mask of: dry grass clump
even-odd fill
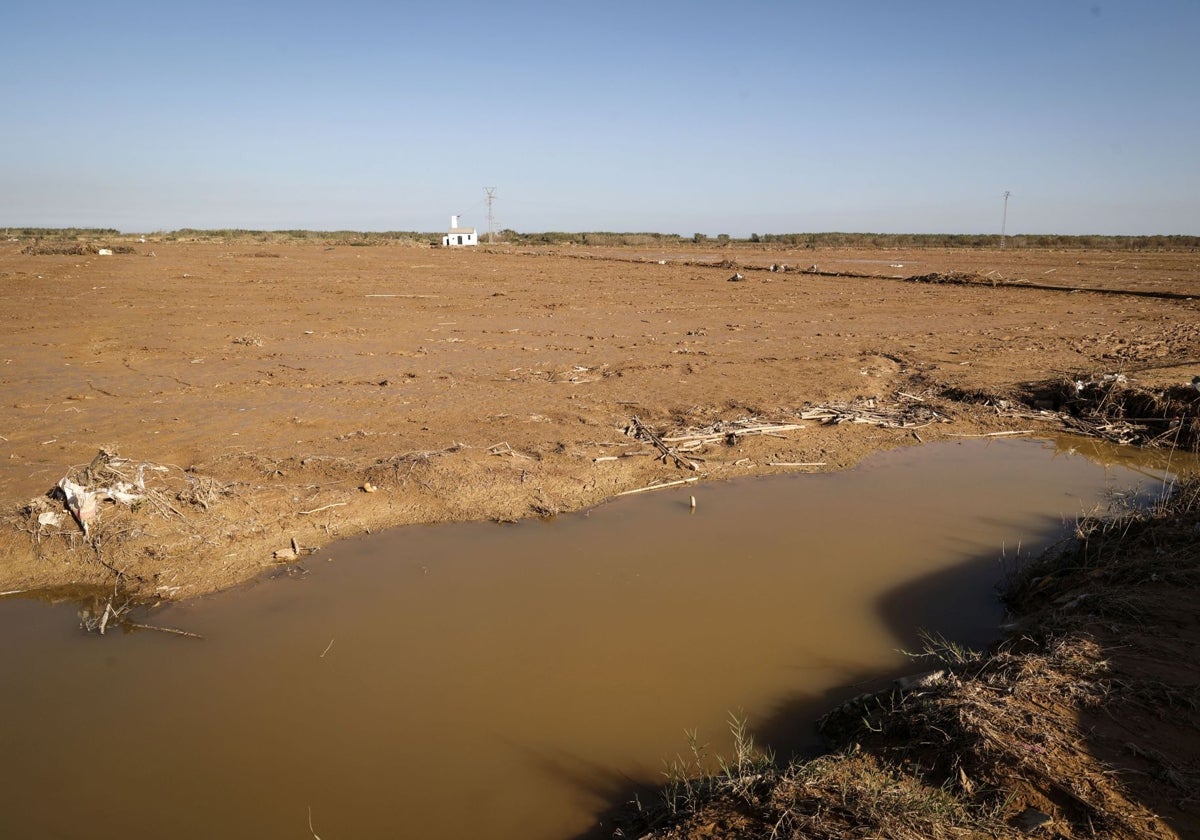
[[[137,251],[130,245],[99,245],[69,242],[36,242],[23,248],[20,254],[42,256],[53,255],[96,256],[101,248],[105,248],[113,254],[133,254]]]
[[[694,806],[680,819],[639,836],[661,840],[697,837],[764,837],[812,840],[837,840],[841,838],[889,838],[893,840],[936,840],[977,836],[1012,837],[1020,836],[986,810],[968,805],[946,791],[925,784],[910,775],[899,773],[866,752],[856,750],[843,754],[828,756],[746,778],[713,776],[697,794]]]
[[[963,285],[970,285],[985,282],[984,278],[975,273],[961,272],[937,273],[936,272],[923,275],[911,276],[905,279],[909,282],[914,282],[936,284]]]

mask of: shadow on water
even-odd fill
[[[927,638],[942,638],[979,652],[999,640],[1004,611],[999,599],[1002,585],[1018,566],[1017,559],[998,558],[994,552],[970,557],[957,564],[897,585],[878,598],[873,606],[894,640],[896,649],[914,654],[909,664],[882,670],[846,669],[838,661],[815,652],[805,657],[807,663],[794,669],[797,685],[805,682],[805,674],[814,670],[825,672],[842,668],[834,686],[812,692],[794,688],[772,704],[763,716],[750,722],[756,744],[771,750],[781,765],[792,759],[812,759],[828,751],[829,746],[816,730],[818,718],[853,697],[882,690],[901,677],[938,668],[936,658],[922,656]],[[659,800],[664,779],[634,779],[568,754],[551,755],[527,750],[527,756],[547,773],[572,782],[579,790],[609,804],[597,814],[594,826],[574,836],[574,840],[608,840],[623,821],[631,820],[638,801],[644,805]],[[1021,557],[1028,560],[1069,537],[1071,528],[1057,517],[1044,517],[1039,527],[1026,530],[1026,547]],[[723,745],[716,745],[718,752],[727,756],[731,751]],[[688,747],[681,738],[681,752]]]

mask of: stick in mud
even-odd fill
[[[336,507],[344,506],[348,504],[347,502],[339,502],[337,503],[333,503],[310,510],[300,511],[297,515],[308,515]]]
[[[699,481],[699,477],[684,479],[653,485],[631,490],[616,494],[616,496],[621,496],[635,494],[687,484]]]

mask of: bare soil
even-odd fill
[[[552,252],[246,241],[134,243],[131,255],[54,254],[18,241],[0,244],[0,510],[0,591],[111,581],[115,569],[141,597],[184,598],[233,585],[339,537],[396,525],[467,519],[510,520],[578,509],[631,489],[683,478],[713,479],[794,469],[843,469],[873,450],[956,434],[1058,429],[1057,423],[1005,416],[978,395],[1028,397],[1028,384],[1121,372],[1141,388],[1187,385],[1200,364],[1200,254],[1030,251],[773,251],[747,247],[677,253],[563,247]],[[39,526],[38,515],[63,503],[43,497],[68,473],[79,480],[102,448],[131,480],[139,470],[152,497],[132,510],[104,501],[87,542],[74,521]],[[626,433],[634,416],[659,435],[743,419],[806,427],[770,435],[732,437],[691,454],[694,472]],[[797,421],[806,406],[852,403],[887,412],[924,404],[948,421],[907,428]],[[1101,292],[1025,288],[1023,280]]]
[[[245,239],[220,242],[139,242],[127,253],[0,243],[0,592],[117,585],[132,598],[180,600],[243,582],[341,537],[402,524],[555,515],[650,485],[785,471],[845,469],[872,451],[950,436],[1081,431],[1193,450],[1198,440],[1193,377],[1200,373],[1200,254],[1010,250],[771,250],[747,247],[667,252],[633,249],[434,249],[388,244],[365,247]],[[732,794],[684,816],[665,836],[861,836],[1186,836],[1196,830],[1196,646],[1194,505],[1171,539],[1147,528],[1132,581],[1085,552],[1073,574],[1052,570],[1021,596],[1032,623],[999,656],[948,668],[937,689],[896,694],[890,719],[878,703],[849,758],[807,766],[768,788],[758,764],[739,762]],[[85,535],[54,488],[66,476],[86,487],[125,488],[141,498],[130,506],[103,500]],[[713,438],[681,457],[662,456],[661,440],[702,432]],[[787,804],[778,821],[759,808],[766,795]],[[780,430],[754,435],[725,431],[766,426]],[[922,752],[937,737],[951,747]],[[890,823],[897,802],[909,816]]]

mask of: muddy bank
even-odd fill
[[[832,711],[819,724],[834,752],[824,758],[782,766],[756,752],[747,732],[734,725],[735,751],[720,774],[699,777],[679,775],[654,805],[624,811],[616,821],[624,837],[957,837],[961,836],[1154,838],[1193,837],[1200,831],[1200,656],[1200,629],[1193,606],[1200,575],[1200,482],[1191,477],[1154,509],[1081,522],[1074,542],[1037,560],[1009,582],[1004,597],[1014,619],[1010,637],[985,655],[932,639],[924,655],[925,670],[877,694],[865,695]]]
[[[1018,395],[1028,383],[1117,375],[1156,393],[1190,383],[1200,351],[1195,300],[1057,292],[1000,286],[895,282],[890,276],[824,276],[843,272],[1061,278],[1078,288],[1200,292],[1200,271],[1193,254],[1013,251],[759,249],[679,255],[602,248],[581,261],[570,248],[535,253],[433,250],[392,243],[365,247],[240,239],[201,242],[155,241],[122,243],[134,253],[25,253],[28,242],[0,244],[0,384],[6,397],[0,407],[0,591],[82,583],[109,584],[115,574],[145,597],[180,599],[231,586],[341,537],[398,525],[460,520],[512,520],[579,509],[626,491],[674,481],[850,467],[872,451],[958,435],[1057,430],[1060,420],[997,413],[996,405],[953,396],[982,393],[1037,406]],[[78,482],[101,449],[122,460],[105,488],[146,497],[134,505],[99,497],[87,541],[77,519],[42,517],[66,512],[65,498],[46,498],[64,477]],[[654,437],[669,438],[695,470],[630,430],[635,416]],[[744,283],[727,283],[727,260],[760,268]],[[801,265],[808,258],[821,273],[766,271],[770,265]],[[768,434],[737,433],[752,426],[775,429]]]

